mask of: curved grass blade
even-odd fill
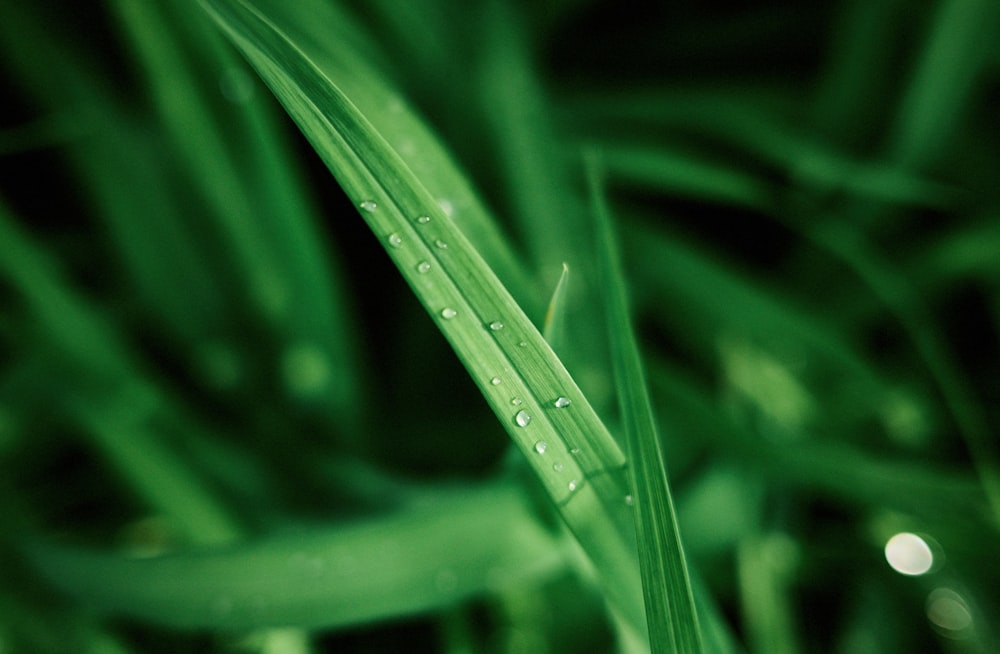
[[[543,329],[543,336],[554,350],[559,350],[559,346],[564,336],[564,326],[566,313],[567,293],[567,287],[569,275],[569,265],[563,262],[562,271],[547,307]]]
[[[476,488],[459,488],[435,501],[362,522],[227,547],[199,550],[153,558],[135,558],[40,542],[28,544],[27,551],[53,585],[100,611],[176,627],[239,630],[271,627],[336,628],[442,609],[474,596],[528,579],[537,579],[564,570],[564,560],[560,546],[537,518],[522,488],[505,480]]]
[[[650,641],[654,653],[677,653],[692,654],[702,651],[701,634],[663,456],[636,338],[631,324],[622,265],[605,198],[602,193],[596,154],[587,157],[588,177],[600,248],[603,288],[608,315],[608,331],[627,445],[630,477],[635,489],[636,526]]]
[[[380,55],[362,23],[341,5],[320,0],[303,0],[294,4],[276,0],[259,0],[253,4],[325,75],[336,80],[338,88],[345,94],[421,182],[442,209],[458,226],[530,315],[535,316],[543,309],[541,292],[513,249],[458,166],[434,133],[386,78],[385,65],[379,66]]]
[[[609,596],[640,634],[646,630],[629,515],[625,508],[624,455],[562,364],[522,310],[463,234],[405,163],[340,88],[324,74],[265,16],[241,0],[210,0],[205,6],[276,94],[343,187],[456,353],[595,565]]]

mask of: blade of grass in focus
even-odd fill
[[[323,74],[333,79],[396,154],[419,179],[441,209],[462,231],[519,302],[534,316],[541,311],[542,294],[507,237],[491,216],[446,148],[390,80],[379,57],[379,49],[372,42],[362,24],[342,4],[313,0],[293,4],[277,0],[261,0],[255,4]]]
[[[503,0],[488,0],[473,24],[480,32],[483,46],[478,72],[480,113],[488,128],[489,143],[504,191],[504,203],[539,275],[544,279],[553,278],[565,263],[573,270],[574,282],[563,300],[565,333],[560,357],[600,412],[614,404],[606,376],[606,345],[597,326],[604,319],[591,299],[591,290],[599,287],[594,263],[593,227],[577,184],[577,161],[563,156],[564,138],[552,109],[554,104],[540,75],[539,54],[533,50],[526,10]]]
[[[666,467],[656,427],[641,358],[631,321],[622,266],[607,204],[602,192],[599,164],[594,153],[587,157],[588,178],[599,243],[599,260],[602,276],[602,287],[608,319],[608,331],[625,434],[630,477],[634,491],[634,506],[645,602],[651,648],[654,653],[696,653],[702,651],[702,640],[681,539],[667,477]]]
[[[472,378],[594,564],[608,595],[638,634],[646,629],[622,473],[624,456],[571,377],[522,310],[423,184],[340,88],[262,14],[247,3],[234,0],[214,0],[206,4],[214,18],[269,85],[327,164],[467,369]]]

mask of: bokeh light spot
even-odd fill
[[[934,558],[930,547],[925,540],[913,533],[903,532],[891,537],[887,542],[885,548],[885,557],[890,566],[899,573],[907,575],[916,576],[924,574],[932,568]]]

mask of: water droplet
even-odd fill
[[[531,421],[531,416],[526,411],[522,410],[515,415],[515,421],[518,426],[522,427],[526,427]]]
[[[441,315],[443,319],[448,320],[453,319],[457,315],[457,311],[451,308],[446,308],[441,311]]]
[[[516,397],[511,399],[511,404],[514,406],[519,406],[523,404],[523,400],[519,398]]]
[[[625,496],[625,504],[628,506],[633,506],[634,504],[634,500],[633,495],[629,494]]]
[[[422,261],[417,265],[417,269],[418,273],[424,274],[430,271],[432,265],[426,261]]]
[[[498,331],[503,329],[504,325],[501,321],[497,320],[490,323],[488,328],[493,331]]]
[[[448,244],[444,241],[438,238],[435,242],[435,246],[440,249],[446,249],[448,248]]]
[[[445,215],[451,217],[454,211],[454,207],[451,201],[447,199],[438,199],[438,204],[441,209]]]
[[[402,239],[399,235],[394,233],[388,237],[388,242],[391,247],[397,248],[402,245]]]
[[[502,381],[500,377],[493,377],[490,381],[491,384],[495,386],[501,384]]]
[[[360,203],[360,208],[367,212],[372,213],[377,209],[377,205],[375,201],[367,200]]]
[[[518,346],[523,348],[528,346],[526,345],[528,345],[526,341],[522,341],[518,343]]]
[[[420,224],[426,224],[430,222],[431,221],[431,217],[427,215],[423,215],[416,218],[416,222]]]
[[[581,453],[581,449],[577,447],[573,447],[575,448],[570,449],[570,453],[575,456],[577,456]]]
[[[581,485],[579,481],[575,479],[570,481],[567,485],[568,491],[572,492],[576,491]]]
[[[544,441],[537,441],[534,445],[534,450],[540,455],[545,453],[548,447],[547,443]],[[519,419],[518,424],[521,424],[521,426],[525,426],[527,423],[527,421],[522,425]],[[518,417],[524,412],[518,413]]]
[[[555,400],[554,405],[557,408],[563,408],[567,407],[571,404],[571,400],[565,397],[561,396]]]
[[[562,472],[564,468],[563,464],[559,462],[557,462],[553,464],[553,470],[557,472]]]

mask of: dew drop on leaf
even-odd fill
[[[439,249],[446,249],[448,248],[448,244],[444,241],[438,238],[435,242],[435,246]]]
[[[388,237],[388,242],[391,247],[397,248],[402,245],[402,239],[399,235],[394,233]]]
[[[426,261],[421,261],[416,268],[418,273],[424,274],[430,271],[431,267],[430,263]]]
[[[502,321],[497,320],[489,323],[489,329],[493,331],[497,331],[501,330],[505,327]]]
[[[372,213],[377,209],[377,203],[371,200],[367,200],[360,203],[360,208],[367,212]]]
[[[568,484],[567,487],[570,492],[576,491],[580,486],[580,482],[574,479],[575,480],[571,480]]]
[[[563,464],[559,462],[555,462],[552,467],[555,472],[562,472],[564,468]]]
[[[555,400],[554,405],[557,408],[563,408],[567,407],[571,404],[571,400],[565,397],[561,396]]]
[[[516,397],[511,399],[511,404],[514,406],[519,406],[523,404],[523,400],[522,399]]]
[[[526,411],[522,410],[515,415],[515,421],[518,426],[522,427],[526,427],[531,421],[531,416]]]
[[[500,377],[493,377],[490,381],[491,384],[495,386],[501,384],[502,381]]]
[[[447,320],[453,319],[457,315],[457,311],[451,308],[444,308],[441,312],[441,317]]]
[[[430,222],[431,221],[431,217],[427,215],[423,215],[416,218],[416,222],[420,224],[426,224]]]
[[[534,449],[539,455],[544,454],[547,450],[548,446],[545,441],[537,441],[534,445]]]

